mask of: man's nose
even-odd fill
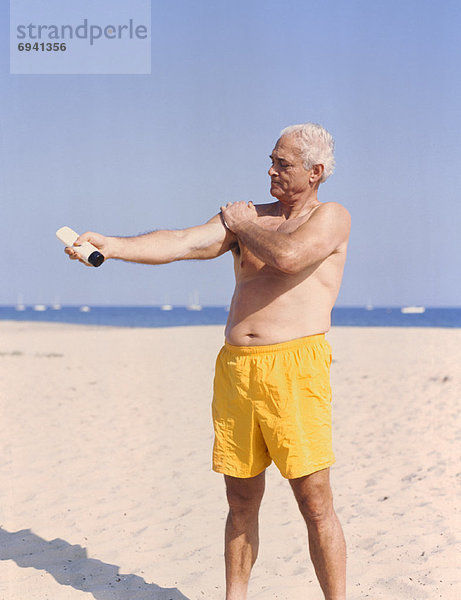
[[[269,176],[277,175],[277,171],[275,170],[274,165],[271,165],[271,166],[268,171]]]

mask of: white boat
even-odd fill
[[[202,310],[202,306],[198,304],[189,304],[191,305],[187,306],[187,310],[194,311],[200,311]]]
[[[401,313],[404,314],[423,314],[425,311],[425,307],[421,306],[407,306],[401,308]]]
[[[174,308],[173,307],[169,302],[169,300],[167,296],[165,296],[164,301],[160,308],[164,311],[170,311]]]
[[[187,306],[187,310],[194,311],[201,311],[202,307],[199,303],[199,299],[198,292],[194,291],[191,298],[191,303]]]
[[[34,305],[33,308],[34,311],[42,312],[47,310],[47,309],[46,305],[40,304],[36,304],[38,305]]]
[[[26,308],[23,302],[23,298],[21,294],[17,296],[19,297],[18,298],[17,303],[15,307],[15,310],[18,311],[24,311]]]
[[[79,310],[81,311],[79,312],[90,312],[91,308],[88,306],[86,305],[82,305],[84,306],[81,306]]]
[[[51,306],[52,310],[60,310],[62,307],[57,298]]]

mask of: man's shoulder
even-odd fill
[[[350,214],[346,207],[339,203],[334,201],[328,202],[322,202],[319,207],[317,212],[321,212],[335,214],[345,216]]]
[[[321,204],[316,211],[316,216],[333,221],[337,223],[340,223],[347,227],[350,227],[351,216],[348,210],[341,204],[337,202],[326,202]]]

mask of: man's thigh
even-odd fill
[[[256,476],[248,478],[239,478],[227,475],[224,476],[226,487],[226,492],[229,506],[234,509],[258,509],[265,491],[265,471]]]

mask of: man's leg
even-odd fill
[[[324,469],[308,476],[289,480],[301,512],[307,524],[310,554],[318,579],[326,600],[346,600],[346,547],[342,529],[333,507],[333,501],[329,478],[329,469]]]
[[[246,479],[225,476],[227,496],[229,507],[229,513],[227,518],[225,534],[226,593],[226,600],[244,600],[246,596],[251,569],[257,557],[259,541],[258,524],[259,509],[264,492],[265,482],[265,471],[257,476]]]

